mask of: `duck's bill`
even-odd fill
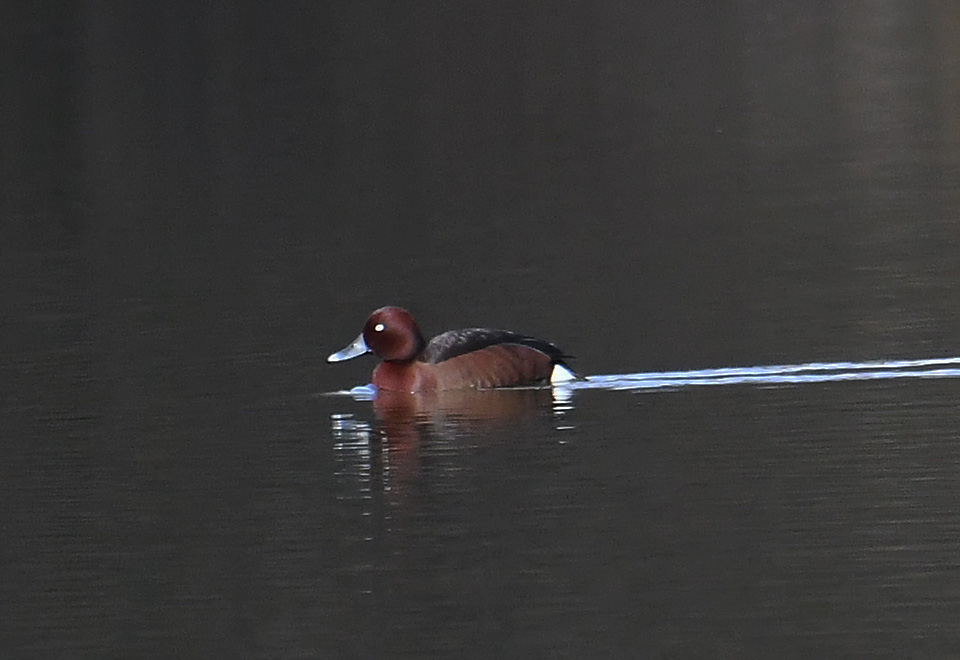
[[[330,355],[326,360],[330,363],[348,360],[370,352],[369,348],[366,344],[361,333],[350,345],[343,349]]]

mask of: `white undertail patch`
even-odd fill
[[[550,383],[562,383],[576,380],[576,377],[574,373],[562,365],[555,364],[550,379]]]

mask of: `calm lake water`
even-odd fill
[[[513,3],[277,6],[247,9],[191,3],[157,6],[4,9],[0,210],[0,495],[0,658],[666,658],[955,657],[960,654],[960,343],[960,12],[951,2],[899,0],[858,7],[828,2],[807,8],[788,3],[563,4],[548,11]],[[323,358],[356,337],[369,311],[386,303],[409,307],[426,333],[485,324],[542,336],[565,348],[585,381],[572,388],[364,398],[345,393],[368,382],[374,359],[327,365]]]

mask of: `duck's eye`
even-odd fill
[[[382,332],[385,328],[384,324],[380,323],[378,323],[374,326],[374,330],[377,332]]]

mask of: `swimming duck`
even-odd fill
[[[361,333],[350,345],[328,357],[327,362],[339,362],[372,352],[384,360],[374,369],[371,383],[382,390],[416,392],[469,388],[486,388],[520,386],[572,380],[576,377],[564,361],[570,356],[550,342],[504,330],[473,328],[447,331],[426,342],[412,315],[406,309],[388,306],[374,311],[367,320]]]

